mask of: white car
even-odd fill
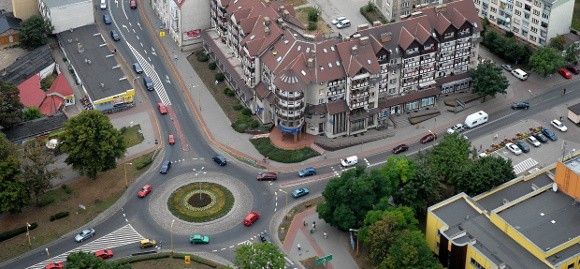
[[[535,147],[539,147],[541,144],[535,137],[530,135],[526,138],[527,142],[534,146]]]
[[[456,132],[462,132],[464,129],[464,125],[460,123],[458,124],[457,124],[447,129],[447,133],[450,134],[452,134]]]
[[[522,154],[522,152],[520,148],[516,145],[513,143],[507,143],[505,147],[510,151],[516,155],[518,155]]]
[[[551,121],[551,125],[555,128],[563,132],[566,132],[567,131],[567,127],[564,125],[558,120],[555,119]]]
[[[342,16],[340,17],[339,17],[335,19],[334,19],[330,22],[334,25],[336,25],[340,22],[347,19],[345,18],[347,17]]]

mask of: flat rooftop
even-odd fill
[[[568,168],[577,174],[580,175],[580,155],[576,156],[576,157],[569,160],[564,163]]]
[[[82,82],[92,101],[96,101],[102,99],[118,95],[132,88],[121,68],[111,51],[106,45],[105,40],[95,25],[91,24],[69,31],[62,32],[57,35],[60,43],[66,53],[67,58],[74,67]]]
[[[477,211],[469,204],[463,199],[458,199],[454,201],[433,211],[432,212],[442,220],[450,227],[462,222],[470,218],[480,215],[481,214]]]
[[[475,196],[474,198],[483,208],[489,212],[503,205],[505,200],[509,202],[513,201],[525,195],[534,191],[533,186],[540,188],[549,185],[553,184],[553,181],[545,172],[526,181],[522,180],[510,186],[495,191],[491,190],[492,193],[488,195],[481,198]]]

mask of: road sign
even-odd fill
[[[330,255],[328,255],[324,257],[317,259],[315,261],[316,264],[321,264],[331,261],[333,256],[332,255],[331,253]]]
[[[159,32],[160,37],[164,37],[165,36],[165,32],[164,31],[160,31],[160,34]]]
[[[190,257],[191,256],[185,256],[185,265],[190,265],[191,262]]]

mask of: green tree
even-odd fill
[[[425,215],[428,207],[442,200],[445,186],[440,179],[433,175],[425,172],[421,169],[418,169],[415,177],[402,185],[399,191],[398,191],[393,194],[394,202],[398,205],[407,206],[411,208],[418,214]]]
[[[40,118],[41,118],[44,116],[40,110],[36,107],[28,107],[23,113],[23,118],[25,122]]]
[[[87,110],[74,117],[69,119],[64,126],[64,133],[61,137],[62,140],[59,149],[63,152],[69,154],[65,162],[84,175],[86,175],[93,179],[96,179],[97,173],[116,168],[116,160],[124,155],[126,151],[126,144],[121,133],[113,127],[109,120],[102,112],[94,110]]]
[[[557,36],[551,39],[550,38],[549,46],[559,51],[563,51],[565,48],[565,44],[566,40],[564,36],[562,35],[557,35]]]
[[[22,111],[24,107],[20,101],[19,94],[19,90],[16,86],[11,83],[7,83],[0,80],[0,126],[5,128],[9,128],[22,122]]]
[[[21,163],[22,171],[18,176],[23,183],[27,186],[28,191],[35,199],[35,203],[38,207],[40,196],[47,190],[52,187],[51,180],[53,179],[60,178],[60,169],[56,168],[50,168],[49,166],[55,163],[56,159],[54,154],[48,151],[44,145],[40,140],[35,139],[27,142],[22,148],[22,152]]]
[[[17,181],[17,176],[20,170],[20,162],[17,153],[17,147],[9,141],[3,133],[0,133],[0,212],[19,212],[21,208],[29,202],[29,196],[26,190],[26,186],[21,182]]]
[[[29,18],[23,21],[20,25],[20,38],[19,40],[22,46],[28,50],[32,50],[48,43],[47,35],[50,34],[53,28],[49,21],[45,21],[40,15],[34,15]]]
[[[455,134],[445,135],[436,146],[426,153],[426,158],[424,168],[426,172],[440,179],[444,182],[455,184],[465,168],[470,164],[475,152],[471,147],[469,140],[464,139],[463,135],[456,133]]]
[[[573,43],[565,49],[564,56],[564,61],[567,63],[574,65],[578,64],[578,52],[580,51],[580,47],[577,43]]]
[[[504,159],[500,157],[488,156],[489,157],[480,158],[473,162],[468,168],[464,170],[463,176],[455,183],[456,192],[464,192],[471,196],[482,193],[502,184],[516,177],[516,176],[513,170],[511,159]]]
[[[81,251],[75,252],[68,254],[66,262],[65,269],[131,269],[130,265],[124,264],[120,264],[108,263],[104,260],[95,256],[92,253]]]
[[[20,162],[17,153],[17,146],[10,142],[6,137],[4,133],[0,132],[0,182],[5,181],[14,181],[15,177],[19,172],[20,168]]]
[[[235,250],[236,254],[234,264],[242,269],[267,268],[284,268],[285,262],[284,255],[280,251],[274,244],[270,243],[264,243],[260,244],[251,244],[243,245]]]
[[[381,264],[378,268],[385,269],[410,269],[414,268],[435,269],[442,269],[443,267],[434,256],[427,245],[423,234],[419,231],[412,231],[401,234],[389,248],[388,252],[388,256]]]
[[[531,70],[539,74],[543,74],[544,76],[555,73],[558,68],[564,65],[564,59],[559,51],[551,47],[540,47],[534,52],[530,58],[529,64],[531,68]]]
[[[502,70],[498,67],[491,63],[484,63],[478,65],[477,69],[469,71],[474,81],[474,87],[472,91],[474,94],[478,94],[479,96],[484,97],[484,102],[487,96],[495,97],[496,93],[507,94],[506,90],[509,85],[507,78],[502,74]]]

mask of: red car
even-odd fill
[[[168,141],[170,145],[176,144],[175,143],[174,135],[173,134],[169,134],[168,137]]]
[[[160,113],[161,114],[167,114],[167,109],[163,103],[158,103],[158,105],[157,106]]]
[[[130,0],[130,8],[132,9],[136,9],[137,7],[137,1],[135,0]]]
[[[100,250],[96,252],[95,251],[95,256],[100,258],[103,259],[107,259],[112,257],[113,255],[113,253],[111,249],[107,249],[103,250]]]
[[[560,74],[565,78],[567,79],[571,79],[572,77],[572,73],[565,68],[559,68],[558,67],[557,72]]]
[[[250,226],[259,219],[260,216],[258,212],[250,212],[245,218],[243,222],[244,225],[246,226]]]
[[[400,145],[399,145],[392,149],[392,151],[395,155],[396,154],[407,151],[409,148],[406,144],[402,144]]]
[[[64,263],[62,262],[56,262],[48,264],[43,268],[48,269],[63,269],[64,267]]]
[[[142,198],[148,195],[152,190],[152,186],[148,185],[144,185],[140,191],[138,193],[138,197],[141,198]]]
[[[428,134],[422,138],[421,137],[420,143],[425,144],[433,141],[437,139],[437,136],[435,134],[431,133]]]
[[[260,172],[259,174],[258,172],[257,179],[258,181],[262,181],[266,180],[268,181],[272,181],[277,179],[277,174],[274,172]]]

